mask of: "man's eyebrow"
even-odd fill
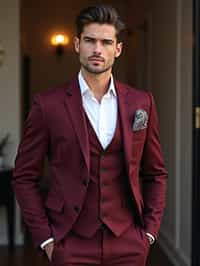
[[[97,40],[97,38],[90,36],[84,36],[83,39]],[[114,40],[109,38],[104,38],[99,40],[103,41],[114,42]]]
[[[96,39],[96,38],[89,36],[84,36],[83,39]]]

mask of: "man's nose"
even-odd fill
[[[94,46],[94,54],[101,54],[102,52],[102,46],[100,42],[96,42]]]

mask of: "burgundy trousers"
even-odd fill
[[[104,227],[97,231],[94,237],[90,238],[87,238],[80,236],[73,232],[69,232],[68,234],[60,243],[56,244],[52,256],[52,260],[50,263],[51,266],[98,266],[145,266],[149,250],[149,242],[143,229],[137,225],[132,224],[119,238],[114,235],[108,228]]]

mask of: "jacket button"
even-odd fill
[[[101,156],[102,159],[105,158],[105,152],[104,154],[102,151]]]
[[[102,230],[106,229],[106,225],[102,223],[103,224],[101,224],[99,229]]]
[[[74,206],[74,210],[78,213],[80,210],[81,209],[77,206]]]
[[[101,184],[103,188],[104,187],[108,185],[106,182],[102,182]]]
[[[88,185],[88,180],[86,179],[85,178],[82,182],[83,185],[86,186]]]
[[[107,214],[106,213],[102,213],[101,217],[104,218],[108,217],[107,216]]]

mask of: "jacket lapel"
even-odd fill
[[[88,172],[90,168],[89,149],[89,142],[86,122],[83,108],[81,95],[78,81],[77,76],[69,85],[66,91],[65,105],[70,115],[73,126],[76,134],[79,141],[82,152],[87,166]],[[121,123],[122,127],[123,141],[125,156],[126,161],[127,173],[129,173],[129,164],[131,156],[131,145],[132,135],[131,122],[132,124],[131,117],[131,110],[130,106],[128,102],[129,97],[128,96],[129,89],[124,86],[119,82],[115,81],[115,85],[118,97],[119,115],[120,115]]]
[[[82,99],[80,90],[78,80],[76,77],[69,85],[66,91],[65,105],[70,115],[73,126],[76,134],[79,141],[80,145],[86,164],[89,173],[90,166],[89,153],[89,142],[87,128],[84,112],[84,110],[82,104]]]
[[[125,155],[126,163],[127,173],[129,173],[129,164],[131,157],[131,148],[132,144],[131,142],[132,138],[132,134],[131,123],[132,123],[131,119],[131,109],[129,104],[128,103],[128,99],[129,99],[128,95],[129,89],[124,86],[120,83],[116,81],[115,84],[118,96],[119,115],[120,115],[121,122],[122,128],[123,142]]]

